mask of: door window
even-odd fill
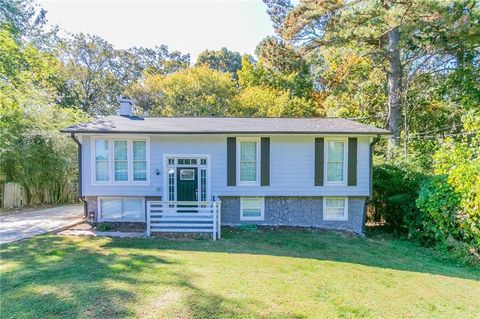
[[[194,180],[195,176],[194,171],[193,169],[182,169],[180,173],[180,179],[183,180]]]

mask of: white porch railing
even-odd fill
[[[221,239],[221,203],[218,199],[214,201],[205,201],[201,202],[191,201],[149,201],[147,205],[147,235],[149,236],[153,233],[159,233],[163,232],[170,233],[203,233],[212,232],[212,240]]]

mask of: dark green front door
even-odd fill
[[[197,168],[188,168],[182,167],[177,169],[177,201],[198,201],[198,174]]]

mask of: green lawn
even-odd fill
[[[314,232],[306,230],[244,231],[224,231],[224,239],[217,242],[205,240],[129,239],[49,236],[40,236],[23,242],[1,247],[1,318],[217,318],[358,318],[480,318],[480,269],[465,267],[440,258],[434,251],[418,247],[406,241],[377,237],[362,238],[333,232]]]

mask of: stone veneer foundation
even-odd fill
[[[222,206],[222,225],[229,225],[250,224],[280,226],[292,226],[317,227],[335,229],[345,229],[359,233],[364,233],[364,213],[365,197],[349,197],[348,202],[348,221],[327,221],[323,220],[323,197],[265,197],[265,212],[263,221],[240,221],[240,197],[231,197],[221,196]]]

